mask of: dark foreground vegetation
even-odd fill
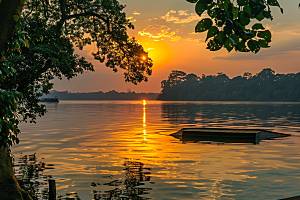
[[[44,97],[53,97],[57,96],[59,100],[155,100],[158,94],[159,93],[144,93],[126,92],[128,93],[122,92],[118,92],[114,90],[107,92],[98,91],[100,92],[77,93],[73,93],[66,91],[60,91],[52,90],[50,95]]]
[[[94,44],[95,50],[92,54],[93,58],[114,71],[123,70],[125,81],[136,84],[142,81],[147,81],[152,72],[153,63],[147,53],[135,38],[128,35],[127,30],[135,28],[122,10],[126,7],[115,0],[82,0],[78,1],[62,0],[0,0],[0,200],[17,200],[32,199],[27,193],[22,190],[17,182],[12,169],[11,158],[9,154],[11,146],[19,143],[18,137],[20,130],[18,126],[20,122],[35,122],[36,118],[45,114],[46,108],[43,104],[39,104],[39,98],[44,94],[48,94],[53,85],[50,80],[64,77],[69,79],[86,71],[94,71],[93,64],[75,52],[75,48],[81,50],[87,45]]]
[[[161,94],[158,95],[157,99],[160,100],[199,101],[281,101],[296,102],[300,101],[300,72],[296,74],[292,73],[286,74],[275,74],[275,71],[269,68],[265,68],[260,72],[254,75],[246,71],[242,76],[237,76],[231,79],[226,74],[220,73],[216,75],[203,75],[200,77],[194,74],[186,74],[185,72],[173,70],[167,79],[162,81],[161,84],[162,89]]]

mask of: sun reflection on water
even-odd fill
[[[144,141],[146,141],[146,127],[145,129],[146,125],[146,100],[143,100],[143,125],[144,129],[143,130],[144,137]]]
[[[121,102],[89,102],[82,105],[76,102],[58,104],[59,110],[49,105],[47,114],[35,127],[22,125],[27,132],[21,135],[22,142],[13,148],[15,153],[24,152],[32,153],[36,152],[42,158],[54,164],[56,168],[49,172],[56,179],[64,178],[64,182],[57,181],[57,194],[65,194],[75,190],[82,199],[90,199],[91,191],[98,195],[107,195],[106,191],[110,191],[111,196],[123,191],[131,192],[140,190],[133,195],[154,200],[167,199],[243,199],[246,195],[250,199],[264,199],[265,195],[271,198],[275,199],[281,195],[290,196],[297,188],[300,166],[299,162],[300,156],[299,118],[300,114],[285,120],[284,113],[277,116],[271,113],[266,117],[255,112],[251,114],[244,112],[258,109],[250,107],[245,111],[243,106],[235,105],[236,111],[228,105],[188,103],[190,104],[140,100]],[[272,129],[282,132],[287,126],[295,136],[281,140],[266,141],[256,145],[225,145],[194,143],[184,144],[179,140],[169,135],[188,125],[229,127],[234,125],[244,127],[257,125],[259,121],[261,128],[271,128],[263,124],[270,123],[276,124]],[[97,186],[88,185],[88,181],[93,181]],[[284,109],[283,105],[278,108],[276,110]],[[53,131],[58,133],[53,137]],[[295,128],[291,128],[294,122]],[[122,184],[118,185],[121,180]]]

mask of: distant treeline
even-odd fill
[[[198,101],[284,101],[295,102],[300,101],[300,72],[296,74],[292,73],[286,74],[275,74],[275,71],[269,68],[265,68],[260,72],[254,75],[246,71],[242,76],[237,76],[231,79],[226,74],[220,73],[216,75],[203,75],[200,77],[194,74],[186,74],[185,72],[173,70],[170,74],[167,80],[163,80],[161,83],[162,90],[156,99],[161,100]]]
[[[53,97],[57,96],[59,100],[143,100],[141,99],[150,100],[155,100],[158,94],[159,93],[144,93],[126,92],[128,93],[122,92],[117,92],[114,90],[107,92],[98,91],[100,92],[79,93],[73,93],[66,91],[60,91],[52,90],[49,95],[42,97]]]

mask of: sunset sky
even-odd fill
[[[300,71],[299,62],[300,64],[300,25],[299,21],[300,17],[299,1],[293,0],[277,0],[285,11],[282,15],[278,7],[272,7],[273,21],[267,20],[262,21],[265,26],[272,31],[272,37],[271,48],[260,50],[257,54],[249,53],[238,53],[233,51],[229,53],[224,49],[217,52],[211,52],[206,49],[206,44],[204,41],[207,32],[194,34],[194,27],[201,18],[195,13],[194,8],[195,4],[189,3],[185,0],[119,0],[122,4],[126,5],[125,11],[128,18],[135,24],[135,29],[129,31],[129,35],[137,38],[147,51],[154,62],[153,73],[148,82],[135,85],[131,83],[125,83],[122,70],[116,73],[97,61],[93,61],[90,54],[94,49],[93,45],[85,48],[83,51],[76,52],[87,57],[94,65],[96,71],[83,74],[76,77],[69,81],[65,80],[55,80],[54,89],[60,91],[83,92],[102,91],[106,92],[112,90],[121,91],[125,92],[129,89],[136,92],[160,92],[160,82],[165,79],[172,70],[179,70],[189,73],[194,73],[199,76],[203,74],[212,75],[222,72],[226,74],[230,77],[241,75],[247,71],[255,74],[265,68],[272,68],[277,73],[296,73]]]

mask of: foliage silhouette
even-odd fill
[[[162,91],[158,96],[157,100],[167,100],[190,101],[277,101],[300,102],[300,73],[294,74],[293,73],[287,74],[275,74],[275,71],[269,68],[265,68],[260,72],[255,75],[247,72],[242,76],[238,76],[231,79],[225,74],[221,73],[217,75],[203,75],[199,77],[193,74],[186,75],[184,72],[173,70],[167,79],[161,82]]]
[[[26,121],[35,122],[36,116],[42,116],[46,111],[44,105],[38,104],[39,98],[43,93],[47,94],[53,85],[50,81],[55,77],[69,79],[86,71],[94,71],[93,65],[83,57],[74,53],[75,46],[82,50],[84,46],[94,43],[96,47],[96,51],[92,53],[93,57],[106,65],[116,72],[119,68],[124,70],[124,77],[126,81],[136,84],[142,81],[147,81],[148,77],[152,72],[152,60],[137,41],[127,35],[127,29],[133,29],[134,27],[123,12],[124,7],[116,0],[86,0],[80,1],[58,0],[51,1],[25,0],[2,0],[0,6],[0,16],[8,20],[0,23],[0,34],[5,28],[5,34],[1,35],[0,46],[1,55],[0,68],[0,141],[0,146],[10,148],[14,143],[18,144],[19,141],[17,137],[20,131],[18,125],[20,121]]]
[[[268,48],[271,41],[271,32],[265,29],[261,23],[254,23],[251,28],[247,27],[251,22],[253,20],[261,21],[264,19],[274,20],[271,14],[271,6],[275,6],[280,8],[282,14],[283,10],[280,6],[277,0],[219,0],[186,0],[191,3],[196,3],[195,8],[195,12],[201,17],[204,12],[206,11],[209,17],[201,19],[195,27],[195,32],[203,32],[208,31],[207,34],[206,41],[209,40],[207,47],[210,51],[217,51],[224,47],[229,52],[233,50],[241,52],[250,52],[257,53],[262,48]]]
[[[114,90],[107,92],[98,91],[100,92],[77,93],[73,93],[66,91],[59,91],[51,90],[50,93],[49,97],[53,97],[57,96],[60,100],[155,100],[157,96],[160,93],[144,93],[126,92],[128,93],[122,92],[118,92]]]

